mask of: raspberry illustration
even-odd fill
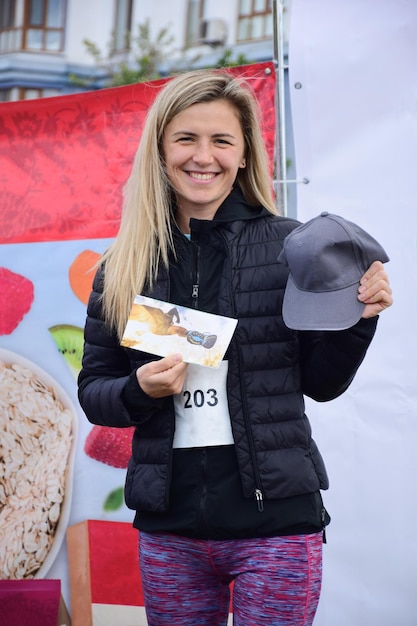
[[[32,282],[27,278],[4,267],[0,267],[0,335],[7,335],[13,332],[31,308],[34,298],[34,287]]]
[[[115,428],[111,427],[94,425],[87,437],[85,442],[84,449],[85,453],[90,457],[100,462],[116,468],[127,468],[128,462],[131,455],[131,443],[134,430],[134,427],[122,428]]]

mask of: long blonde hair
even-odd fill
[[[273,194],[270,167],[260,126],[257,102],[249,87],[226,71],[198,70],[182,74],[170,80],[158,94],[148,112],[130,175],[124,189],[124,203],[118,235],[104,256],[105,266],[103,300],[103,312],[107,324],[122,335],[134,297],[147,284],[152,285],[161,262],[167,267],[170,252],[173,248],[171,225],[171,214],[172,190],[165,171],[162,144],[165,128],[175,116],[192,105],[221,99],[234,106],[240,120],[245,142],[246,167],[238,171],[236,182],[248,202],[263,206],[273,214],[277,214]]]

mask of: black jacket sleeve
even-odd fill
[[[98,270],[88,304],[84,335],[84,348],[81,371],[78,378],[78,396],[80,404],[90,423],[114,427],[127,427],[147,421],[160,408],[165,399],[152,399],[140,388],[135,373],[137,368],[153,359],[150,355],[134,350],[134,359],[129,358],[129,351],[121,346],[116,332],[111,332],[103,319],[101,302],[102,284],[102,270]]]
[[[339,396],[348,388],[365,356],[374,335],[377,324],[377,316],[370,319],[361,319],[354,327],[341,331],[308,331],[300,332],[300,359],[302,390],[305,395],[319,402],[329,401]]]

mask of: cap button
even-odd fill
[[[320,213],[321,217],[325,217],[329,215],[329,212],[328,211],[324,211]]]

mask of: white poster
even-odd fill
[[[417,329],[417,220],[416,197],[417,134],[417,2],[413,0],[293,0],[290,18],[289,53],[289,87],[294,130],[297,179],[309,178],[310,183],[298,185],[298,218],[303,222],[324,211],[340,214],[368,231],[383,245],[391,259],[386,267],[394,294],[394,305],[380,316],[376,336],[352,386],[341,398],[327,404],[308,402],[307,407],[316,440],[324,456],[330,476],[330,490],[323,495],[332,519],[324,548],[324,570],[323,589],[315,626],[417,626]]]

